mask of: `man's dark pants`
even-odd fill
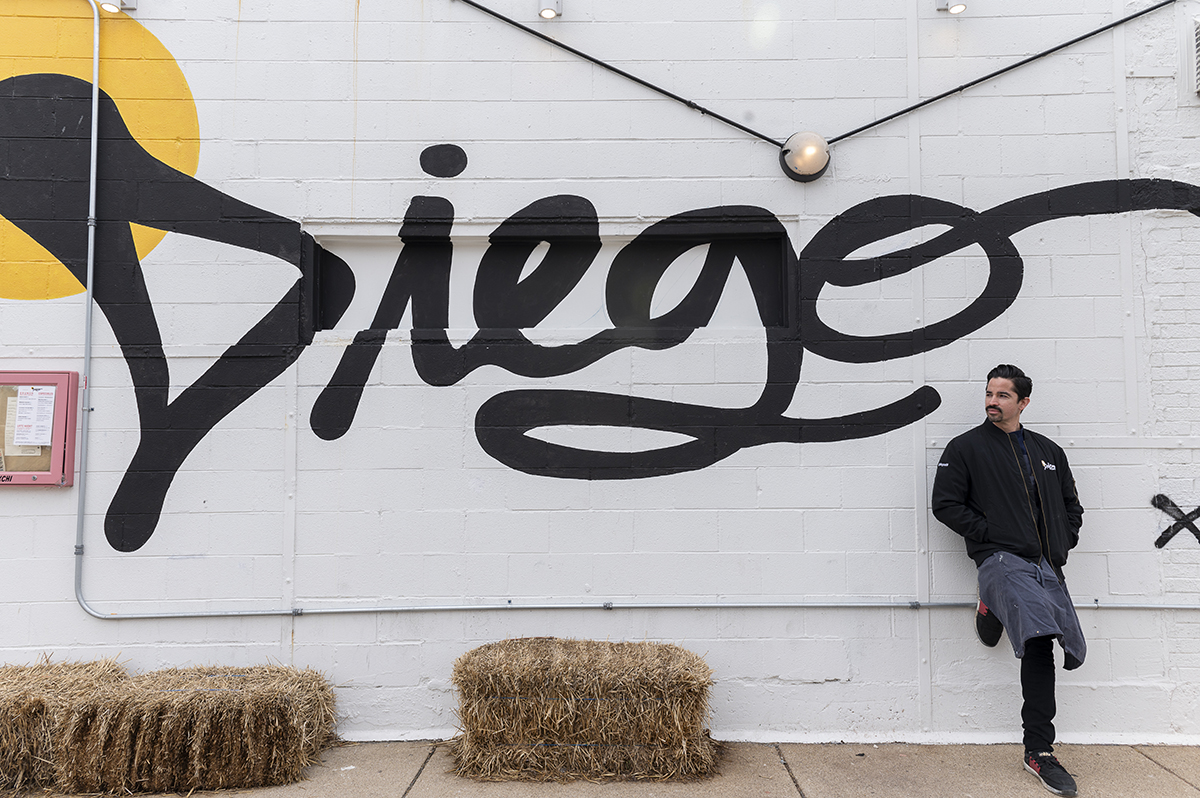
[[[1027,751],[1053,751],[1052,743],[1055,738],[1055,729],[1052,721],[1056,713],[1055,692],[1055,669],[1053,653],[1054,636],[1043,636],[1026,640],[1024,655],[1021,660],[1021,683],[1024,702],[1021,713],[1024,731],[1023,743]]]

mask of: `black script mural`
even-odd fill
[[[1179,532],[1184,529],[1190,531],[1200,543],[1200,529],[1194,523],[1200,516],[1200,506],[1186,514],[1169,498],[1163,494],[1157,494],[1151,500],[1151,505],[1162,511],[1176,521],[1161,533],[1154,543],[1155,547],[1161,549]]]
[[[1153,209],[1200,212],[1200,188],[1171,180],[1123,180],[1078,184],[1023,197],[980,213],[946,201],[912,195],[885,196],[862,203],[832,218],[797,255],[780,222],[769,210],[751,206],[721,206],[684,211],[649,226],[618,252],[606,278],[604,300],[612,326],[574,344],[542,347],[521,332],[540,323],[577,286],[601,249],[596,210],[587,198],[571,195],[548,196],[516,211],[493,232],[476,277],[473,306],[479,332],[458,347],[447,336],[454,208],[445,197],[414,196],[398,231],[403,245],[370,327],[356,334],[310,414],[311,429],[324,440],[337,439],[349,429],[385,338],[411,307],[412,355],[418,375],[430,386],[452,385],[487,364],[524,377],[549,378],[570,374],[626,347],[660,351],[677,346],[710,322],[735,264],[745,272],[766,337],[767,377],[759,398],[747,408],[723,408],[602,392],[545,388],[502,391],[482,404],[475,418],[477,440],[494,459],[527,474],[576,479],[630,479],[698,470],[748,447],[774,442],[837,441],[883,434],[925,417],[941,404],[931,385],[871,411],[810,420],[785,415],[799,384],[804,351],[852,364],[882,362],[947,346],[998,318],[1017,299],[1024,267],[1011,235],[1052,219]],[[139,414],[141,440],[106,514],[105,532],[112,547],[133,552],[152,537],[173,478],[190,452],[228,414],[296,361],[317,331],[337,324],[355,292],[353,274],[343,261],[320,247],[295,222],[243,203],[155,160],[131,137],[115,104],[102,98],[95,298],[121,345],[132,378]],[[130,222],[216,241],[279,258],[297,268],[297,281],[273,308],[174,401],[168,402],[168,372],[157,321],[130,233]],[[86,257],[86,191],[91,85],[63,75],[32,75],[0,81],[0,213],[46,248],[82,281]],[[859,286],[897,276],[975,244],[987,254],[990,275],[979,297],[950,318],[909,331],[881,336],[851,336],[831,327],[816,312],[825,286]],[[610,453],[544,442],[530,433],[559,425],[621,427],[679,433],[685,442],[647,451]],[[681,302],[655,318],[649,309],[657,286],[673,260],[702,244],[708,250],[698,278]],[[947,231],[921,244],[867,260],[847,256],[878,240],[929,225],[946,225]],[[429,174],[451,178],[467,169],[467,156],[453,144],[427,148],[420,163]],[[548,251],[533,273],[522,277],[526,262],[543,242]]]
[[[543,347],[530,342],[519,329],[536,325],[575,287],[601,247],[592,203],[578,196],[547,197],[519,211],[494,231],[475,285],[475,315],[481,329],[467,344],[454,349],[446,338],[453,210],[447,199],[415,197],[399,235],[405,243],[371,329],[360,331],[311,413],[312,428],[323,439],[339,438],[349,428],[386,331],[395,327],[411,301],[413,358],[419,375],[430,385],[451,385],[482,365],[495,365],[525,377],[552,377],[574,372],[621,348],[667,349],[681,343],[710,320],[735,262],[745,270],[767,338],[768,374],[760,400],[748,408],[717,408],[620,394],[562,389],[526,389],[501,392],[484,403],[476,415],[476,435],[483,449],[500,462],[527,473],[565,478],[628,479],[702,469],[744,448],[774,442],[835,441],[881,434],[926,416],[940,405],[940,396],[928,385],[885,407],[826,420],[784,416],[798,386],[804,350],[842,362],[871,363],[906,357],[953,343],[998,318],[1018,298],[1024,264],[1010,236],[1030,226],[1060,218],[1162,208],[1200,211],[1200,188],[1172,181],[1134,180],[1079,184],[1021,198],[981,213],[945,201],[912,195],[888,196],[864,202],[834,218],[817,233],[797,258],[777,217],[762,208],[728,205],[681,213],[652,225],[618,253],[608,274],[605,299],[613,327],[574,345]],[[894,277],[977,243],[987,255],[990,275],[981,295],[952,317],[918,329],[881,336],[852,336],[831,328],[817,314],[817,301],[826,285],[857,286]],[[642,452],[593,451],[546,442],[528,434],[535,429],[562,425],[627,427],[682,433],[691,441]],[[666,268],[688,248],[710,245],[698,280],[677,308],[651,320],[650,301]],[[872,243],[929,224],[951,228],[926,243],[871,259],[847,259],[850,254]],[[525,281],[516,282],[535,246],[547,242],[548,255]]]
[[[938,395],[929,387],[879,409],[831,419],[797,419],[784,416],[800,378],[801,346],[795,307],[796,258],[780,222],[763,208],[725,206],[681,213],[650,226],[617,254],[607,276],[605,301],[613,326],[573,345],[540,346],[520,332],[542,321],[576,286],[601,248],[595,208],[582,196],[556,196],[542,199],[516,212],[495,230],[481,262],[474,287],[474,313],[481,330],[469,341],[456,349],[447,338],[453,208],[445,198],[414,197],[400,232],[404,245],[371,327],[357,334],[311,414],[312,429],[325,440],[339,437],[349,428],[387,330],[396,328],[409,303],[412,307],[412,354],[419,376],[430,385],[451,385],[481,366],[494,365],[524,377],[553,377],[575,372],[626,346],[661,351],[681,344],[711,319],[735,262],[745,270],[767,338],[767,379],[762,395],[752,407],[724,409],[626,395],[547,389],[503,392],[485,402],[475,418],[479,444],[497,460],[526,473],[586,479],[624,479],[701,469],[747,446],[776,441],[832,441],[876,435],[908,424],[938,407]],[[691,441],[646,452],[592,451],[548,443],[527,434],[535,428],[567,424],[640,428],[683,433]],[[651,297],[667,268],[684,252],[707,243],[708,253],[694,286],[674,309],[655,319],[650,316]],[[547,253],[533,273],[518,282],[527,260],[541,241],[549,244]]]

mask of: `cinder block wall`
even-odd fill
[[[142,0],[128,18],[103,22],[110,95],[146,64],[130,26],[142,26],[175,60],[193,99],[199,135],[198,181],[293,223],[352,268],[358,289],[343,318],[213,426],[174,475],[153,534],[134,551],[117,551],[105,537],[105,518],[142,437],[131,366],[104,314],[96,317],[83,593],[98,613],[282,611],[283,615],[142,620],[94,619],[79,609],[72,592],[76,489],[0,488],[0,657],[9,662],[118,655],[134,668],[273,660],[324,670],[338,687],[343,735],[352,739],[428,738],[453,732],[452,660],[487,640],[534,635],[673,641],[704,655],[715,670],[713,733],[721,739],[1007,741],[1019,739],[1017,660],[975,642],[968,609],[908,608],[908,602],[972,602],[975,572],[957,537],[927,512],[936,458],[950,437],[980,421],[984,376],[998,361],[1021,364],[1037,386],[1024,421],[1065,446],[1088,514],[1067,574],[1089,636],[1088,664],[1060,678],[1060,735],[1073,742],[1200,741],[1200,610],[1105,609],[1107,604],[1200,605],[1200,541],[1187,529],[1155,548],[1172,519],[1150,504],[1161,493],[1186,513],[1200,503],[1197,469],[1199,220],[1182,209],[1074,214],[1015,228],[1001,243],[1020,254],[1021,286],[1009,308],[929,352],[872,360],[807,350],[786,417],[820,419],[873,411],[931,385],[941,398],[937,409],[888,432],[840,441],[751,445],[706,467],[623,479],[546,476],[509,467],[481,447],[476,416],[488,400],[520,390],[610,393],[720,410],[754,406],[767,382],[767,337],[744,264],[736,262],[708,321],[678,346],[618,348],[593,363],[521,375],[492,364],[434,386],[415,369],[411,308],[383,344],[348,432],[330,441],[313,433],[312,412],[356,334],[370,326],[403,243],[397,233],[416,196],[443,198],[454,206],[446,336],[461,348],[478,332],[476,279],[497,226],[540,198],[575,194],[594,206],[600,249],[578,283],[525,338],[564,350],[611,326],[606,273],[621,251],[656,222],[697,209],[752,205],[777,219],[806,270],[805,248],[862,203],[909,195],[935,199],[957,219],[1068,186],[1102,210],[1107,182],[1153,179],[1200,185],[1199,97],[1188,83],[1186,40],[1200,3],[1187,0],[836,145],[828,174],[804,186],[780,175],[777,148],[525,35],[457,0]],[[1023,0],[975,1],[961,17],[935,11],[933,0],[766,2],[567,0],[562,20],[537,21],[533,0],[489,0],[496,10],[779,140],[806,128],[832,137],[1137,10],[1111,0],[1085,0],[1065,10]],[[176,401],[287,293],[299,274],[286,257],[173,231],[140,260]],[[898,277],[822,289],[815,311],[843,337],[916,331],[968,311],[990,278],[986,250],[977,242]],[[78,369],[81,363],[82,295],[17,298],[11,254],[0,277],[0,369]],[[0,57],[39,73],[87,56],[86,3],[8,0],[0,10]],[[676,432],[561,422],[545,438],[590,452],[651,450],[687,441],[683,408]],[[650,293],[650,317],[666,315],[689,295],[705,258],[703,248],[680,255]],[[903,206],[900,233],[844,254],[870,258],[934,239],[949,218]],[[122,117],[146,122],[167,150],[186,122],[118,97]],[[469,164],[454,178],[423,172],[421,152],[439,143],[461,146]],[[896,608],[750,608],[729,604],[895,602]],[[626,610],[625,603],[697,606]],[[20,237],[2,229],[0,253]],[[0,158],[18,164],[12,139]]]

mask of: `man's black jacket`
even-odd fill
[[[1011,552],[1034,562],[1046,559],[1059,569],[1066,562],[1069,550],[1077,544],[1083,511],[1064,451],[1048,438],[1025,428],[1024,439],[1041,498],[1041,509],[1047,541],[1040,537],[1035,519],[1038,504],[1031,495],[1021,471],[1017,442],[988,420],[979,426],[951,440],[938,463],[932,494],[933,516],[966,539],[967,554],[979,565],[990,555],[999,551]]]

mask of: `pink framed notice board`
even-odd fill
[[[0,371],[0,430],[4,431],[0,445],[0,487],[18,485],[70,486],[74,482],[75,448],[77,417],[78,373],[61,371]]]

